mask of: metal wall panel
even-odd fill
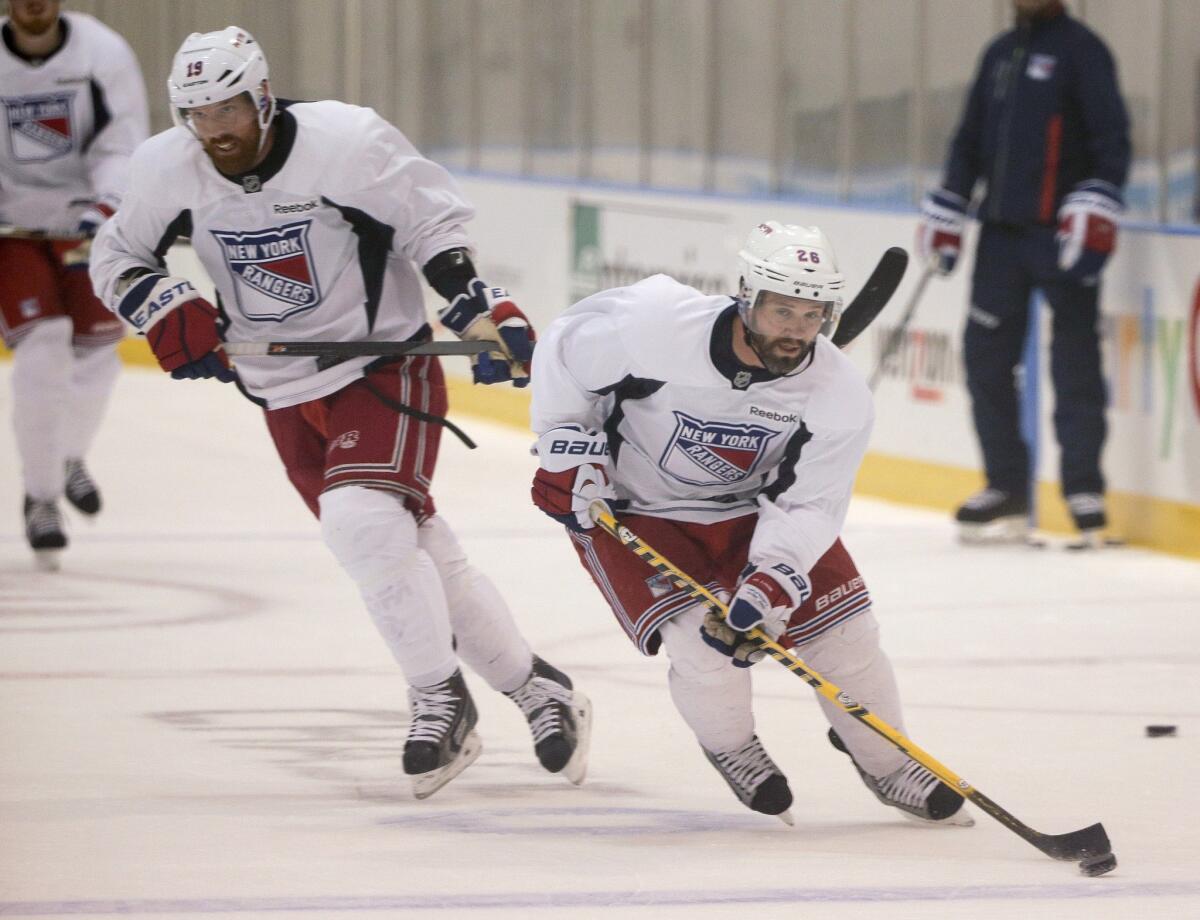
[[[1011,0],[205,0],[74,0],[70,7],[94,14],[126,36],[142,63],[156,131],[170,125],[164,83],[174,51],[188,33],[237,24],[255,33],[268,57],[274,90],[283,98],[339,98],[373,107],[398,125],[422,150],[454,167],[510,174],[593,179],[643,186],[907,206],[937,180],[982,48],[1013,19]],[[1181,221],[1195,218],[1200,77],[1200,4],[1193,0],[1075,0],[1071,7],[1113,48],[1133,122],[1135,162],[1129,195],[1133,217]]]

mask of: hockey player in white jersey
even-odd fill
[[[0,145],[0,335],[13,353],[13,422],[22,470],[25,534],[41,568],[56,568],[67,541],[58,501],[63,497],[86,516],[100,512],[101,497],[83,462],[98,429],[120,367],[115,348],[124,328],[95,297],[87,275],[88,239],[119,204],[133,150],[148,134],[147,102],[141,74],[131,49],[119,35],[86,13],[60,13],[58,0],[9,0],[0,31],[0,100],[4,108]]]
[[[829,340],[840,317],[843,282],[832,248],[821,230],[771,222],[755,227],[740,253],[741,283],[738,297],[707,296],[662,274],[585,298],[557,318],[540,340],[534,362],[532,420],[539,459],[532,492],[535,504],[568,527],[576,550],[625,632],[645,655],[667,649],[671,698],[711,762],[745,806],[790,821],[790,786],[755,734],[749,667],[760,655],[742,633],[757,626],[797,652],[810,666],[902,731],[899,695],[889,661],[880,647],[868,590],[839,536],[874,418],[871,398],[863,377]],[[850,756],[863,781],[880,800],[919,820],[966,824],[960,795],[824,697],[817,697],[831,725],[830,742]],[[591,523],[587,506],[597,498],[607,500],[635,532],[691,577],[730,602],[727,623]]]
[[[441,321],[463,338],[500,340],[504,355],[481,357],[474,369],[477,382],[527,384],[534,333],[506,292],[488,287],[476,276],[463,224],[474,214],[451,177],[372,110],[336,102],[278,103],[270,88],[266,58],[249,32],[233,27],[187,37],[174,59],[168,89],[177,126],[150,139],[134,155],[134,180],[120,213],[100,231],[93,250],[92,277],[102,299],[148,341],[163,368],[175,377],[233,379],[259,405],[290,479],[320,523],[323,539],[358,587],[370,614],[410,685],[411,721],[402,764],[419,799],[430,795],[469,765],[480,753],[476,711],[458,663],[462,660],[519,706],[530,725],[539,762],[578,785],[586,769],[591,707],[566,675],[533,654],[492,582],[470,564],[429,494],[447,398],[440,364],[431,356],[327,362],[308,357],[239,359],[235,374],[219,347],[222,341],[317,340],[426,340],[430,337],[417,270],[448,300]],[[161,256],[179,236],[187,236],[217,289],[217,305],[202,298],[188,279],[168,276]]]

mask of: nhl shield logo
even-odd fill
[[[40,162],[55,159],[71,152],[74,146],[73,139],[72,101],[75,94],[73,90],[48,94],[4,99],[11,151],[14,159],[21,162]]]
[[[308,237],[311,221],[306,220],[263,231],[236,232],[211,230],[220,247],[230,271],[241,284],[235,284],[240,310],[249,319],[259,321],[280,321],[315,307],[321,298],[318,280],[312,260]],[[245,296],[243,285],[255,296]]]
[[[781,432],[759,425],[704,421],[675,410],[676,428],[660,460],[661,468],[678,480],[695,485],[727,485],[743,481],[753,474],[771,442]]]

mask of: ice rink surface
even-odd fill
[[[1050,834],[1104,821],[1121,866],[1097,880],[1044,856],[983,813],[973,829],[917,827],[877,803],[824,736],[825,724],[807,686],[768,660],[754,668],[759,733],[796,792],[795,828],[743,809],[702,755],[667,698],[665,658],[643,659],[624,638],[561,533],[528,502],[529,436],[459,417],[481,446],[475,453],[446,438],[434,494],[474,560],[498,582],[535,647],[590,695],[596,712],[590,772],[581,789],[539,769],[519,710],[471,675],[485,751],[469,770],[426,802],[413,801],[399,764],[407,717],[403,679],[276,461],[258,410],[218,383],[176,383],[152,371],[126,371],[90,461],[107,506],[96,523],[70,519],[72,543],[60,574],[35,574],[19,528],[20,493],[9,425],[9,365],[0,365],[0,853],[0,917],[459,918],[812,918],[816,920],[934,918],[1197,918],[1200,907],[1200,564],[1130,549],[1094,553],[958,547],[945,516],[856,499],[845,535],[871,590],[904,697],[910,737],[1024,822]],[[1177,738],[1146,738],[1149,723],[1178,724]]]

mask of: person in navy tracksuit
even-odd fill
[[[987,488],[969,498],[956,512],[967,539],[999,523],[1010,525],[1010,533],[1024,533],[1031,473],[1028,453],[1020,434],[1014,371],[1020,362],[1031,291],[1040,288],[1053,311],[1051,370],[1055,393],[1054,425],[1061,450],[1061,486],[1077,527],[1086,534],[1107,526],[1100,457],[1107,430],[1098,329],[1099,275],[1114,246],[1131,154],[1128,119],[1111,53],[1100,38],[1066,12],[1060,0],[1014,0],[1017,23],[987,47],[948,155],[942,187],[924,196],[917,249],[942,275],[951,271],[959,253],[964,219],[978,180],[987,188],[974,214],[981,222],[964,350],[968,385],[987,478]]]

